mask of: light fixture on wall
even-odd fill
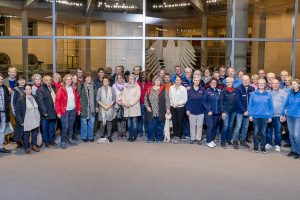
[[[206,0],[206,4],[211,5],[216,5],[221,4],[223,0]]]
[[[98,8],[110,9],[113,10],[135,10],[139,8],[135,5],[131,4],[127,4],[126,1],[123,1],[123,3],[116,2],[112,4],[107,3],[102,1],[98,2]]]
[[[0,17],[7,18],[16,18],[21,19],[21,17],[20,16],[10,15],[1,15],[0,13]]]
[[[162,9],[166,8],[170,9],[175,8],[183,8],[191,6],[191,3],[186,2],[178,3],[168,3],[164,2],[163,4],[153,4],[152,8],[155,9]]]
[[[83,4],[78,2],[69,1],[65,0],[56,0],[56,3],[59,4],[68,6],[81,7],[83,6]],[[46,0],[44,1],[52,3],[54,1],[52,0]]]

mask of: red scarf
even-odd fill
[[[233,87],[226,87],[226,91],[230,92],[231,94],[234,90],[234,88]]]

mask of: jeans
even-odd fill
[[[146,119],[146,109],[144,104],[141,104],[141,115],[142,116],[138,117],[138,134],[142,136],[143,136],[144,132],[147,133],[146,124],[147,124]]]
[[[187,137],[190,137],[191,136],[190,129],[190,124],[189,115],[188,117],[185,113],[183,124],[183,135]]]
[[[218,114],[214,114],[210,116],[208,115],[206,115],[206,120],[205,118],[207,127],[206,134],[206,142],[209,143],[216,137],[219,132],[220,120],[220,115]]]
[[[300,117],[297,118],[293,117],[287,117],[287,121],[290,137],[291,151],[295,153],[300,154]]]
[[[272,145],[273,145],[273,131],[274,129],[275,137],[275,145],[281,146],[282,134],[282,125],[280,121],[280,117],[273,117],[272,119],[272,123],[268,124],[266,135],[266,143]]]
[[[223,125],[221,137],[221,143],[231,142],[232,136],[232,129],[234,121],[236,114],[235,112],[226,112],[226,117],[224,121],[223,119]]]
[[[253,138],[254,148],[256,148],[258,149],[259,144],[259,140],[258,135],[260,131],[261,137],[261,149],[265,149],[266,141],[266,131],[268,124],[268,119],[262,118],[254,118],[253,121],[254,129]]]
[[[41,133],[42,131],[43,142],[46,144],[53,143],[55,139],[56,120],[57,119],[42,119],[41,122],[42,129]]]
[[[249,125],[249,117],[247,116],[242,115],[244,114],[237,113],[236,116],[236,122],[234,132],[234,141],[237,142],[239,141],[239,137],[240,129],[241,131],[240,141],[245,141],[246,139],[248,129]],[[242,128],[242,131],[241,129]]]
[[[138,117],[128,117],[128,124],[129,134],[129,138],[136,138],[137,136],[138,121]]]
[[[77,139],[77,136],[80,129],[81,131],[81,119],[80,115],[76,115],[76,116],[73,127],[73,139]]]
[[[190,130],[191,140],[196,140],[200,141],[202,137],[202,133],[204,117],[204,114],[194,115],[190,114],[189,117],[190,126]]]
[[[82,117],[80,118],[81,134],[81,139],[84,140],[88,139],[90,140],[94,139],[94,130],[95,118],[91,112],[89,118],[89,119]],[[75,133],[75,130],[74,131]]]
[[[31,146],[37,146],[37,138],[39,131],[39,127],[36,128],[30,131],[24,131],[23,136],[23,146],[25,150],[31,148]],[[29,141],[30,139],[30,132],[31,134],[31,145]]]
[[[148,131],[148,136],[147,134],[148,141],[163,141],[164,137],[164,126],[165,122],[163,121],[159,121],[159,117],[152,117],[152,119],[150,123],[149,122],[147,127]]]
[[[76,111],[75,109],[73,110],[67,110],[65,114],[61,118],[62,129],[61,136],[61,142],[65,142],[67,138],[67,141],[71,141],[72,139],[73,130],[73,126],[75,121],[76,115]]]
[[[185,113],[185,107],[173,108],[172,106],[170,110],[171,112],[172,118],[172,122],[174,135],[180,138],[182,137],[183,129],[183,125]]]
[[[5,123],[6,119],[5,114],[5,112],[1,112],[0,115],[1,120],[0,123],[0,149],[3,148],[4,139],[5,137],[4,132],[5,134],[6,124],[8,123]]]

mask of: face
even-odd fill
[[[147,80],[147,76],[146,72],[142,72],[141,74],[141,78],[144,82],[145,81]]]
[[[274,81],[275,77],[272,75],[268,75],[267,78],[268,83],[270,84]]]
[[[200,80],[201,79],[197,78],[193,80],[193,82],[195,86],[199,86],[200,84]]]
[[[105,74],[103,70],[100,70],[98,74],[99,78],[103,78]]]
[[[252,84],[253,84],[257,85],[258,81],[258,79],[256,78],[251,78],[251,80]]]
[[[18,80],[18,85],[20,86],[24,86],[26,84],[26,80],[25,79],[22,79]]]
[[[104,80],[103,78],[103,84],[106,88],[109,84],[109,81],[106,77]]]
[[[280,88],[280,84],[278,80],[274,80],[272,83],[272,89],[274,90],[278,90]]]
[[[51,84],[51,77],[48,77],[48,76],[44,78],[44,84],[46,84],[48,86],[52,85]]]
[[[283,81],[287,78],[288,74],[288,73],[283,71],[282,73],[281,71],[281,75],[279,76],[281,76],[281,80],[283,80]]]
[[[296,91],[300,90],[299,89],[299,83],[298,83],[295,81],[293,81],[292,84],[292,88]]]
[[[75,74],[72,78],[72,82],[75,83],[79,82],[78,81],[78,78]]]
[[[214,78],[218,80],[220,79],[220,74],[218,73],[214,73],[213,75],[213,79]]]
[[[187,79],[191,78],[192,74],[192,71],[190,70],[186,71],[185,74],[186,78],[189,78]]]
[[[248,86],[250,85],[250,79],[246,76],[244,77],[243,77],[242,81],[243,79],[243,85],[247,87]]]
[[[41,81],[41,77],[37,76],[39,77],[37,77],[34,79],[34,83],[37,85],[40,85],[42,80]]]
[[[176,77],[175,82],[176,87],[177,86],[181,85],[182,81],[179,77]]]
[[[27,95],[31,95],[32,91],[32,90],[31,86],[28,86],[28,84],[25,88],[25,94]]]
[[[263,79],[265,77],[265,73],[264,70],[259,70],[258,73],[259,79]]]
[[[233,85],[233,80],[231,79],[227,80],[226,79],[226,83],[227,87],[232,87]]]
[[[85,79],[85,80],[87,84],[91,84],[92,82],[92,77],[91,76],[87,76]]]
[[[54,76],[53,79],[54,82],[56,83],[60,81],[60,77],[58,76]]]
[[[241,80],[243,78],[244,74],[245,73],[241,71],[238,73],[238,76]]]
[[[9,77],[12,78],[16,78],[17,72],[16,70],[9,70],[8,73]]]
[[[159,74],[159,77],[162,78],[165,76],[165,70],[161,70]]]
[[[170,83],[170,77],[171,76],[167,75],[165,76],[164,77],[164,82],[166,83]]]
[[[118,74],[122,73],[122,68],[120,67],[116,67],[115,70],[116,74]]]
[[[160,86],[161,84],[161,83],[160,79],[157,78],[154,83],[155,83],[155,86]]]
[[[233,68],[229,68],[228,71],[228,76],[230,77],[234,77],[235,73],[235,70]]]
[[[122,83],[123,81],[123,80],[122,76],[118,76],[117,81],[118,83]]]
[[[291,79],[290,78],[286,78],[284,81],[284,82],[286,86],[290,86],[291,84]]]
[[[209,70],[205,70],[204,72],[204,76],[209,77],[210,75],[210,71]]]
[[[135,80],[133,76],[130,76],[128,80],[128,81],[130,84],[134,84]]]
[[[141,72],[139,67],[134,67],[133,72],[135,75],[139,75]]]
[[[83,71],[81,70],[77,70],[77,78],[82,78],[83,76]]]
[[[225,76],[226,72],[226,69],[225,68],[221,68],[220,67],[219,72],[221,76]]]
[[[215,89],[217,85],[217,82],[214,80],[212,80],[210,84],[211,88]]]
[[[180,67],[176,67],[175,70],[176,74],[180,75],[181,73],[181,68]]]
[[[0,76],[0,85],[4,84],[3,83],[3,78],[4,77]]]
[[[258,81],[258,89],[263,90],[264,90],[265,86],[266,83],[262,81]]]
[[[70,76],[65,79],[65,83],[68,87],[69,86],[71,85],[74,80],[74,77],[76,76],[70,77]],[[77,81],[77,76],[76,78],[76,83]],[[72,80],[73,78],[73,81]]]

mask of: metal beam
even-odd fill
[[[204,6],[202,0],[191,0],[191,3],[192,5],[197,11],[204,12]]]
[[[87,0],[86,17],[87,16],[91,16],[92,13],[95,7],[96,2],[94,1],[96,0]]]
[[[28,8],[37,4],[38,2],[38,0],[26,0],[25,2],[24,0],[23,9],[24,9]]]

